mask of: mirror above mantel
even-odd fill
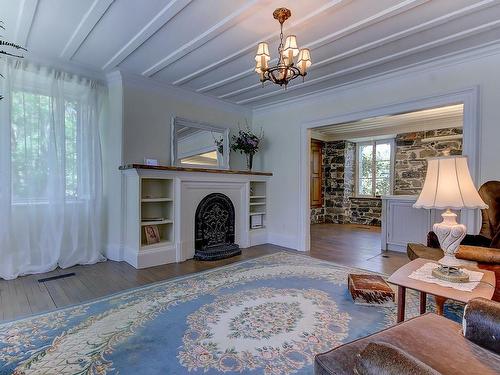
[[[190,120],[179,117],[173,117],[171,123],[171,165],[179,167],[189,167],[225,169],[229,169],[229,128]]]

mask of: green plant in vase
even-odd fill
[[[236,152],[240,152],[241,154],[245,154],[247,162],[247,169],[251,170],[253,166],[253,156],[258,152],[260,144],[263,138],[263,131],[261,127],[260,136],[255,135],[252,131],[247,125],[246,129],[239,129],[238,134],[232,136],[232,140],[231,149]]]

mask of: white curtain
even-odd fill
[[[93,81],[20,60],[4,60],[1,72],[5,78],[0,80],[0,94],[5,97],[0,104],[0,278],[11,279],[20,275],[50,271],[59,266],[64,268],[79,264],[90,264],[103,260],[101,238],[102,172],[99,128],[105,101],[105,88]]]

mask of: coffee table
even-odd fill
[[[387,281],[398,286],[397,306],[398,306],[397,319],[398,323],[404,320],[405,312],[406,288],[420,292],[420,314],[426,313],[426,298],[427,294],[435,295],[437,311],[439,315],[443,315],[443,306],[446,300],[449,299],[465,303],[474,298],[481,297],[491,299],[494,293],[495,275],[492,271],[470,267],[466,267],[471,270],[482,272],[483,276],[480,283],[471,292],[457,290],[452,288],[409,278],[408,276],[414,271],[418,269],[427,263],[438,263],[427,259],[419,258],[408,263],[399,269],[389,277]]]

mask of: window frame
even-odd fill
[[[390,144],[390,180],[389,195],[393,195],[394,185],[394,178],[395,156],[395,138],[385,138],[381,139],[372,140],[368,141],[356,142],[356,153],[355,188],[355,197],[362,198],[380,198],[382,195],[376,195],[376,148],[378,144]],[[372,153],[371,178],[372,182],[372,194],[368,195],[360,194],[359,187],[360,189],[360,151],[361,147],[370,145],[373,146]]]

